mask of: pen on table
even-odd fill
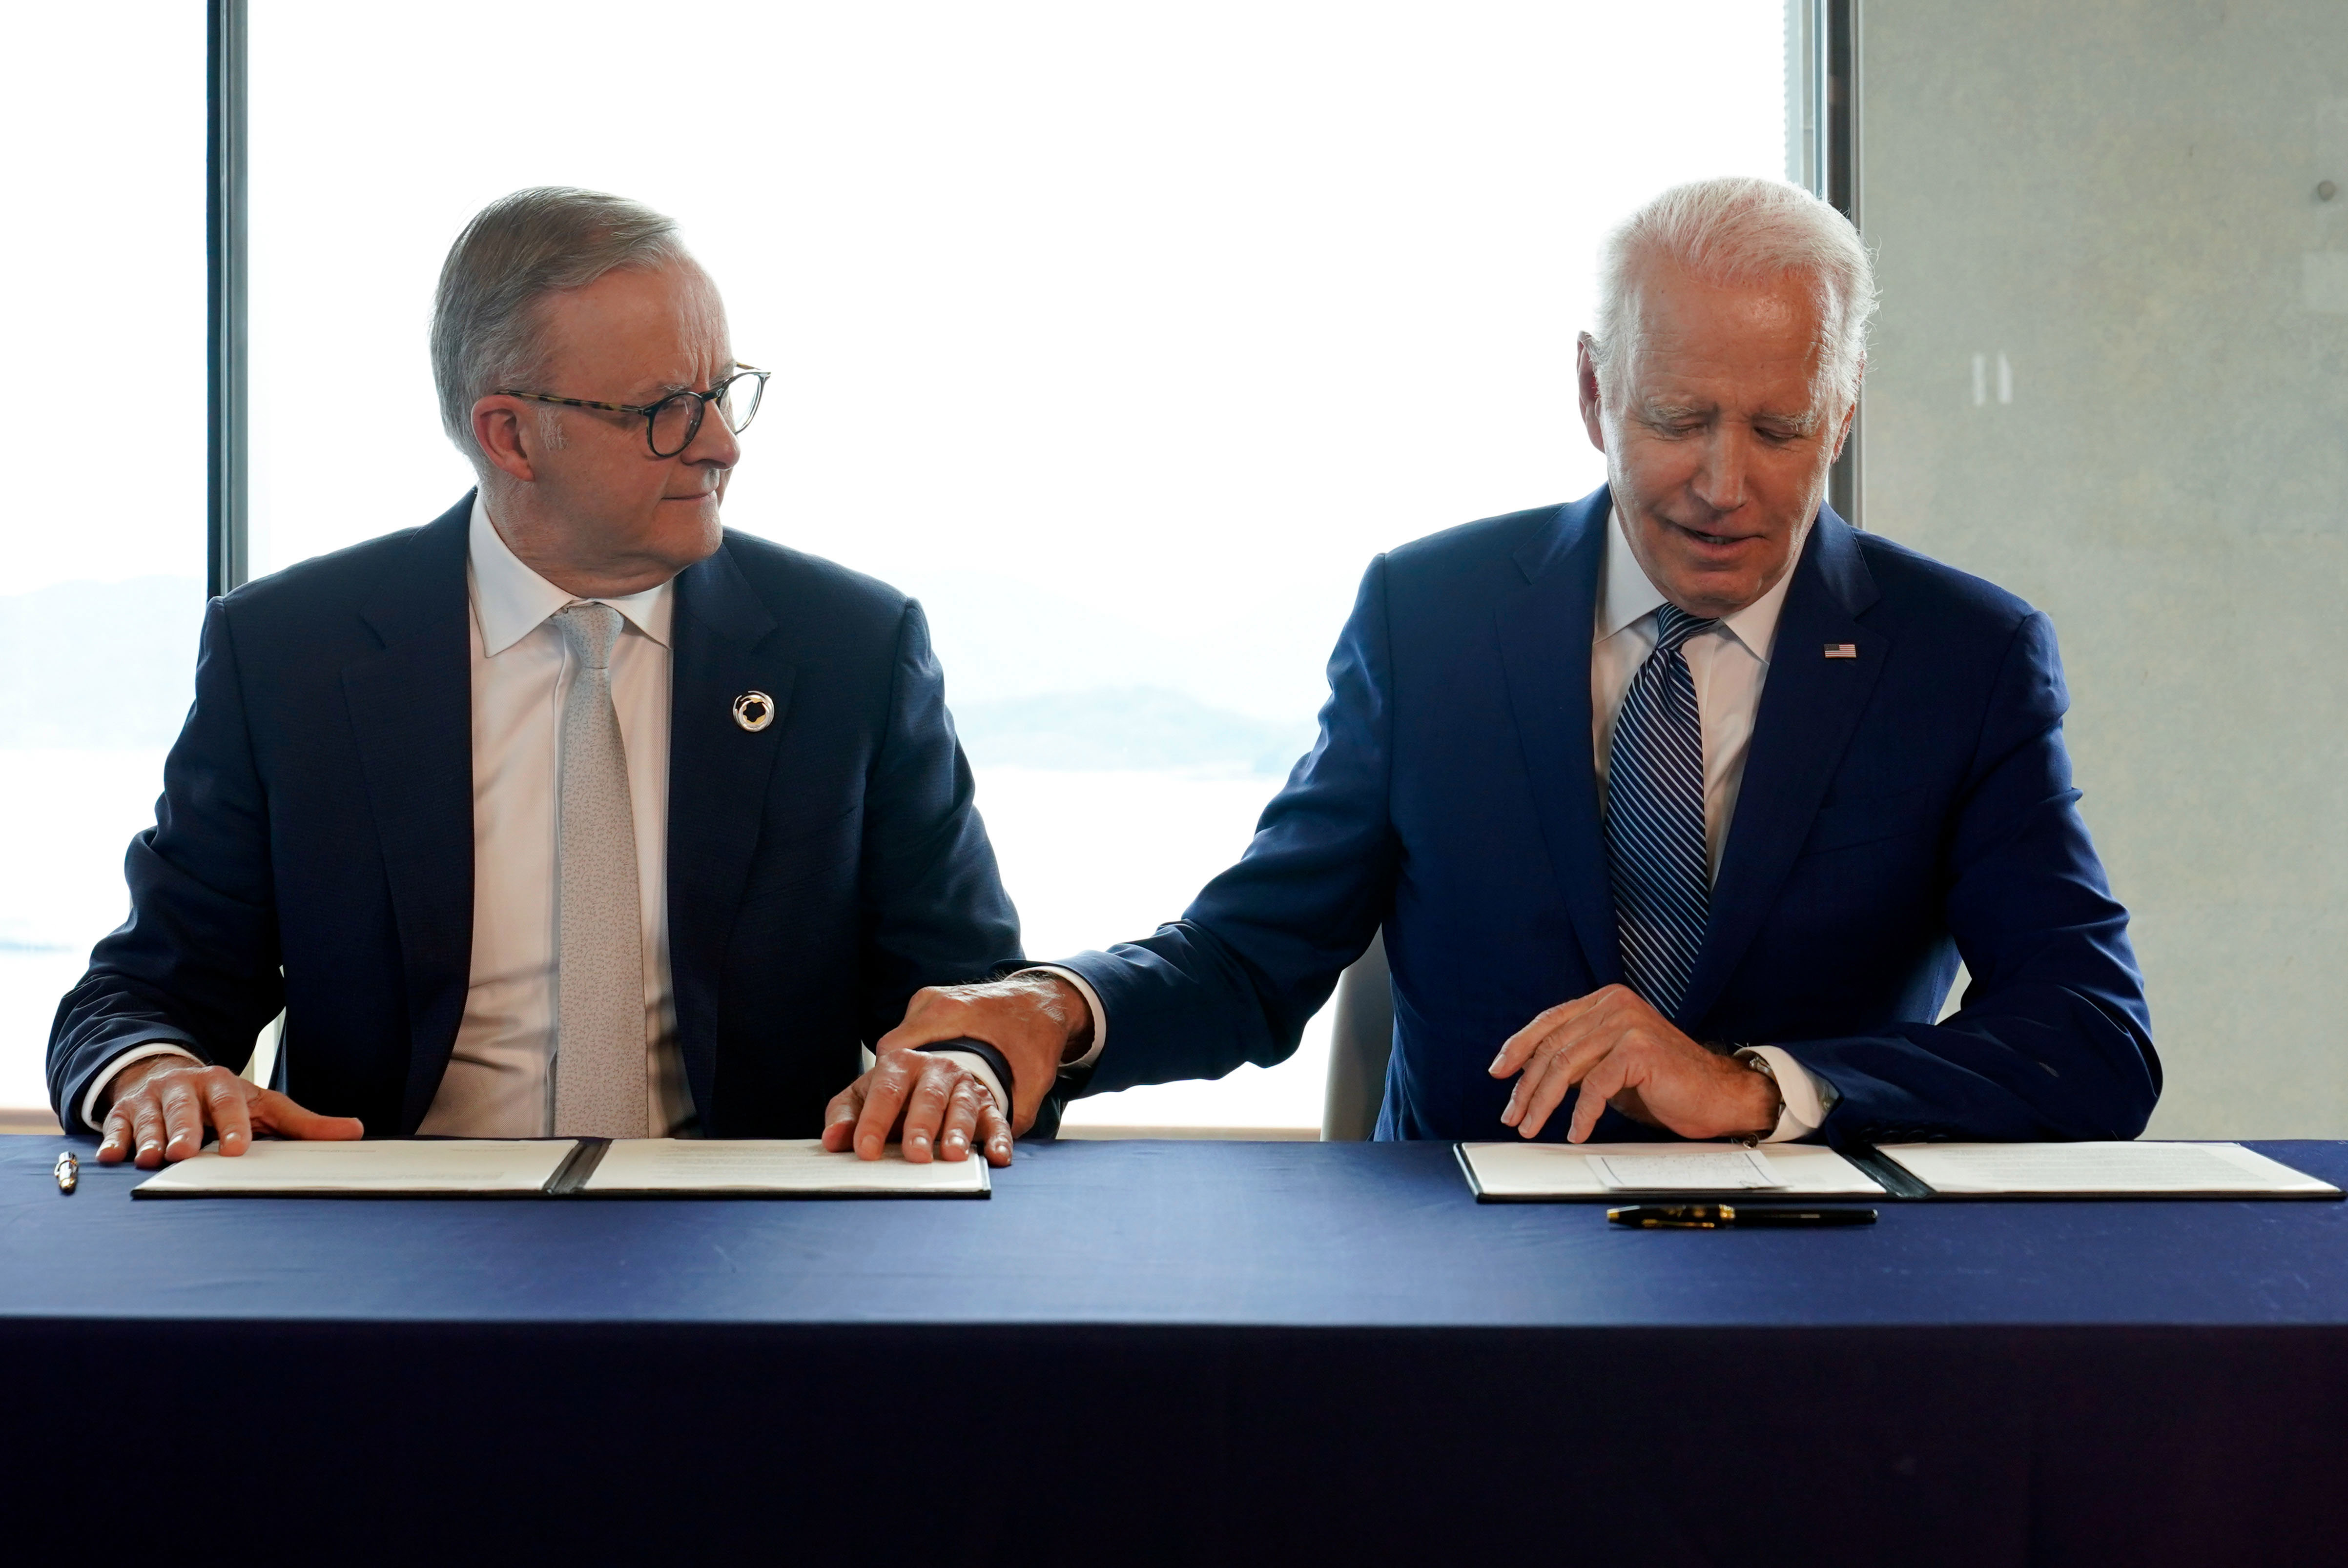
[[[60,1193],[68,1195],[75,1192],[77,1184],[78,1163],[72,1153],[67,1151],[59,1154],[53,1169],[53,1173]]]
[[[1823,1227],[1874,1224],[1879,1216],[1876,1209],[1850,1207],[1807,1208],[1778,1205],[1733,1205],[1722,1204],[1640,1205],[1609,1209],[1607,1217],[1615,1225],[1641,1228]]]

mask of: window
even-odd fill
[[[1455,522],[1582,494],[1603,476],[1573,412],[1571,343],[1589,316],[1592,247],[1606,223],[1672,179],[1785,168],[1784,12],[1749,0],[1641,9],[1549,0],[1387,8],[1300,0],[1101,5],[1069,0],[846,6],[712,2],[673,15],[577,0],[561,14],[420,0],[396,12],[251,0],[252,569],[255,574],[439,514],[472,482],[438,425],[424,343],[432,285],[448,242],[481,204],[520,185],[563,182],[623,191],[675,215],[727,295],[736,352],[778,372],[728,499],[728,521],[880,576],[924,600],[1029,953],[1042,958],[1148,933],[1244,848],[1255,815],[1312,739],[1326,656],[1372,554]],[[1310,1128],[1320,1118],[1325,1024],[1286,1065],[1086,1102],[1076,1122]]]
[[[157,7],[129,27],[112,12],[54,5],[12,13],[10,90],[0,96],[0,133],[13,149],[10,201],[23,216],[0,256],[0,290],[12,303],[9,356],[18,399],[8,438],[26,473],[6,499],[9,577],[0,587],[0,816],[10,827],[0,845],[0,1107],[46,1105],[45,1045],[57,1001],[83,971],[92,942],[123,918],[129,901],[120,868],[127,841],[151,820],[163,754],[189,707],[206,569],[205,15],[201,6]]]

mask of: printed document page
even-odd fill
[[[1732,1152],[1652,1153],[1637,1154],[1585,1156],[1603,1184],[1612,1190],[1626,1192],[1704,1192],[1743,1190],[1784,1190],[1785,1184],[1771,1167],[1767,1158],[1755,1150],[1738,1149]]]
[[[531,1194],[541,1190],[577,1146],[573,1140],[382,1140],[324,1142],[260,1139],[244,1154],[226,1158],[211,1148],[160,1171],[133,1190],[140,1197],[434,1194]]]
[[[1509,1141],[1460,1144],[1461,1155],[1482,1197],[1498,1200],[1531,1200],[1607,1196],[1624,1192],[1733,1192],[1756,1190],[1793,1196],[1883,1197],[1883,1188],[1832,1149],[1820,1145],[1783,1143],[1755,1151],[1734,1143],[1624,1143],[1580,1145]]]
[[[1940,1193],[1952,1195],[2332,1194],[2340,1190],[2234,1143],[2130,1142],[1989,1143],[1925,1143],[1880,1146],[1879,1151]]]
[[[879,1162],[861,1161],[851,1152],[826,1153],[818,1140],[644,1140],[613,1141],[581,1189],[582,1195],[722,1194],[793,1195],[984,1196],[991,1191],[988,1163],[975,1151],[960,1162],[907,1163],[899,1146],[891,1143]]]

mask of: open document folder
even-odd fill
[[[158,1173],[133,1189],[139,1198],[257,1196],[634,1197],[638,1196],[863,1197],[985,1197],[991,1194],[989,1166],[975,1152],[961,1162],[907,1163],[895,1144],[876,1163],[823,1151],[818,1140],[514,1140],[421,1139],[349,1142],[259,1141],[232,1159],[210,1149]]]
[[[2260,1197],[2341,1198],[2343,1190],[2238,1144],[2132,1141],[2021,1143],[1922,1143],[1877,1146],[1873,1153],[1937,1197]]]
[[[1584,1201],[1747,1194],[1771,1196],[1880,1199],[1888,1195],[1885,1187],[1836,1151],[1818,1144],[1776,1144],[1762,1150],[1732,1143],[1551,1143],[1515,1141],[1459,1143],[1458,1155],[1471,1186],[1482,1202]]]
[[[1587,1144],[1495,1142],[1460,1143],[1457,1155],[1470,1185],[1481,1202],[1551,1202],[1746,1196],[1862,1199],[2109,1198],[2342,1198],[2343,1190],[2237,1144],[2142,1142],[1901,1144],[1836,1150],[1811,1144],[1647,1143]]]

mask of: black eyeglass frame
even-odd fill
[[[645,405],[625,405],[504,388],[495,394],[555,405],[640,415],[645,417],[647,446],[653,456],[661,459],[675,456],[689,447],[696,437],[711,403],[725,395],[743,379],[755,378],[757,385],[750,405],[738,425],[727,421],[729,430],[737,435],[748,427],[762,402],[764,387],[771,372],[737,363],[736,374],[705,392],[683,391]],[[661,451],[654,436],[660,410],[684,400],[696,401],[683,441],[673,451]]]

